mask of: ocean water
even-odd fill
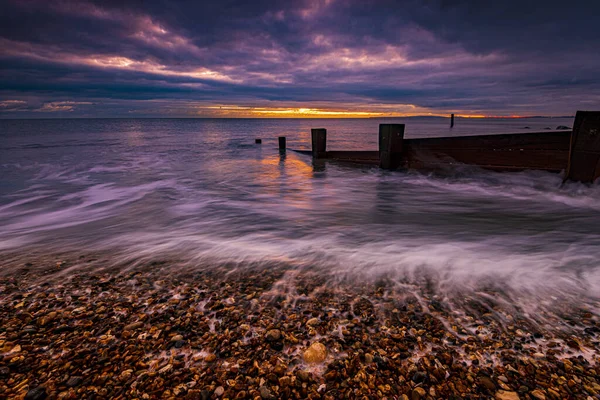
[[[149,264],[155,260],[176,260],[179,264],[203,269],[218,264],[265,266],[284,264],[297,268],[320,268],[335,277],[366,280],[385,276],[411,288],[425,282],[441,295],[458,297],[479,293],[500,293],[502,298],[534,313],[541,307],[565,299],[585,305],[596,314],[600,288],[600,186],[562,182],[560,175],[536,171],[497,173],[468,168],[442,175],[387,171],[329,163],[313,163],[310,157],[291,152],[279,154],[276,136],[287,136],[288,148],[309,149],[311,127],[328,127],[328,149],[376,149],[378,124],[385,120],[275,120],[99,119],[93,120],[0,120],[0,250],[2,274],[10,274],[11,266],[25,262],[31,254],[69,252],[104,252],[112,262],[133,265]],[[406,119],[406,137],[537,131],[573,123],[572,119],[460,120],[452,131],[445,119]],[[262,145],[254,145],[254,138],[262,138]]]

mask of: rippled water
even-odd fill
[[[482,289],[501,290],[511,300],[525,304],[565,298],[594,302],[600,297],[600,187],[561,183],[561,176],[544,172],[496,173],[468,168],[444,175],[425,175],[414,172],[386,172],[373,168],[356,168],[330,163],[313,165],[311,158],[289,151],[283,155],[277,151],[277,135],[287,135],[289,148],[309,148],[311,127],[328,127],[329,149],[376,149],[378,120],[130,120],[0,121],[0,252],[5,254],[4,272],[8,272],[9,256],[25,260],[30,251],[110,251],[115,262],[146,262],[158,259],[176,259],[186,264],[206,267],[216,263],[288,264],[299,267],[320,267],[337,276],[368,278],[386,276],[406,285],[426,279],[444,294],[474,292]],[[573,123],[570,119],[493,120],[458,120],[456,129],[449,131],[446,120],[412,119],[406,121],[408,137],[510,132],[545,129]],[[256,137],[263,138],[263,145],[253,144]]]

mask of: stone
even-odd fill
[[[496,400],[520,400],[519,396],[516,392],[512,391],[507,391],[501,390],[497,392],[496,392],[495,396]]]
[[[318,342],[314,342],[304,353],[303,357],[305,362],[310,363],[321,363],[326,359],[327,355],[327,349],[322,343]]]
[[[277,329],[271,329],[266,333],[265,338],[268,342],[275,342],[280,340],[282,335],[281,336],[281,331]]]
[[[557,400],[561,399],[561,395],[556,391],[552,389],[548,389],[548,393],[549,397],[553,399],[553,400]]]
[[[416,383],[421,383],[427,380],[428,376],[425,372],[419,371],[418,371],[412,376],[411,380]]]
[[[125,331],[134,330],[138,329],[144,326],[144,323],[140,321],[139,321],[131,324],[127,325],[123,328]]]
[[[545,394],[540,390],[535,390],[530,393],[530,394],[534,397],[539,400],[545,400],[546,398]]]
[[[80,376],[72,376],[67,380],[66,385],[69,387],[74,387],[78,386],[83,382],[83,378]]]
[[[214,394],[218,397],[219,397],[223,395],[225,391],[224,387],[223,386],[219,386],[215,389]]]
[[[217,357],[216,356],[216,355],[211,353],[206,356],[204,360],[209,363],[211,363],[215,361]]]
[[[24,398],[24,400],[42,400],[47,398],[47,395],[45,387],[39,386],[35,388],[28,391]]]
[[[183,340],[183,336],[181,335],[176,335],[171,338],[172,343],[173,342],[181,341]]]
[[[23,328],[22,332],[26,334],[32,334],[37,332],[37,330],[34,326],[28,325]]]
[[[493,392],[496,390],[496,386],[492,380],[489,378],[484,376],[479,378],[479,381],[481,385],[491,392]]]
[[[312,318],[308,320],[306,324],[308,325],[306,326],[314,326],[319,324],[319,322],[318,318]]]
[[[259,392],[260,390],[260,395],[262,399],[271,399],[272,397],[271,391],[265,386],[264,385],[260,387]]]
[[[411,394],[411,400],[418,400],[425,397],[426,396],[426,392],[423,388],[419,387],[418,387],[414,389],[413,390]]]
[[[310,373],[304,370],[298,370],[296,374],[297,377],[300,381],[305,382],[309,381],[310,377]]]
[[[53,333],[58,334],[66,332],[70,332],[74,330],[74,328],[70,326],[66,325],[60,325],[53,330]]]

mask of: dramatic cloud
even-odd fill
[[[349,1],[334,0],[281,2],[260,0],[255,2],[228,0],[212,2],[158,0],[138,1],[0,0],[0,117],[53,116],[355,116],[458,113],[476,115],[568,115],[579,109],[600,109],[600,52],[596,51],[600,38],[596,17],[600,12],[600,2],[516,1],[491,2],[466,0]]]

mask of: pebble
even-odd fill
[[[34,326],[28,325],[29,326],[25,326],[22,331],[24,333],[30,334],[32,333],[36,333],[37,331],[37,330]]]
[[[493,381],[489,378],[484,376],[479,378],[479,382],[487,389],[492,392],[493,392],[496,390],[496,386]]]
[[[30,390],[25,394],[24,400],[42,400],[47,398],[47,395],[46,388],[40,386]]]
[[[281,331],[277,329],[272,329],[268,331],[267,332],[265,336],[265,337],[267,341],[272,342],[279,341],[281,338]]]
[[[495,396],[497,400],[520,400],[519,396],[516,392],[512,391],[507,391],[501,390],[497,392]]]
[[[313,342],[310,346],[304,353],[303,357],[304,357],[305,362],[310,363],[319,363],[324,362],[327,356],[327,349],[322,343],[318,342]]]
[[[298,371],[297,371],[296,375],[300,381],[305,382],[309,381],[310,377],[310,373],[304,370],[300,370]]]
[[[262,399],[272,399],[273,397],[270,390],[265,386],[264,385],[260,387],[259,392],[260,390],[260,395]]]
[[[419,371],[418,371],[412,376],[411,380],[416,383],[421,383],[427,380],[428,377],[426,373]]]
[[[413,389],[411,396],[411,400],[418,400],[425,397],[426,396],[426,392],[423,388],[419,387]]]
[[[78,386],[83,382],[83,378],[80,376],[72,376],[67,380],[66,385],[69,387],[74,387]]]
[[[126,331],[135,330],[140,328],[144,326],[144,323],[140,321],[126,325],[123,329]]]
[[[3,330],[0,339],[0,398],[31,399],[47,397],[67,400],[95,396],[99,398],[174,398],[186,400],[228,398],[274,399],[279,398],[380,398],[408,400],[464,399],[530,400],[596,397],[600,390],[597,334],[600,323],[574,306],[565,309],[573,324],[559,324],[559,331],[546,324],[543,332],[524,317],[497,303],[493,311],[469,300],[469,314],[447,312],[444,298],[423,290],[419,299],[405,293],[395,293],[392,283],[383,282],[381,288],[367,281],[356,285],[328,287],[325,277],[298,273],[288,282],[302,300],[287,301],[290,293],[281,294],[277,284],[285,277],[285,268],[255,271],[202,270],[164,275],[155,268],[134,270],[111,277],[110,272],[80,272],[54,286],[53,275],[0,276],[0,324]],[[590,351],[575,354],[573,342]],[[548,318],[561,318],[557,313]]]
[[[545,394],[541,391],[539,390],[535,390],[530,393],[533,397],[534,397],[539,400],[545,400],[546,398]]]

